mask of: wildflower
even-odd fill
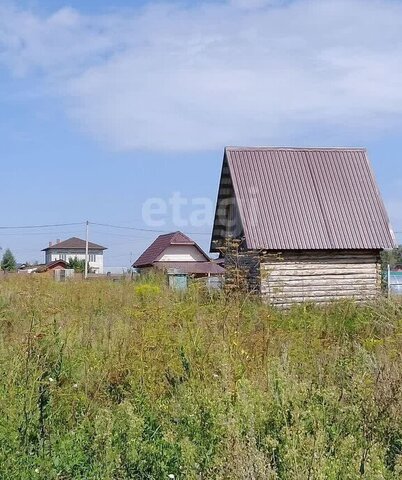
[[[74,385],[73,383],[73,388],[76,388],[74,389],[78,388],[78,384],[76,382]]]
[[[49,377],[48,381],[49,379],[49,383],[50,381],[51,383],[55,381],[52,377]]]
[[[39,468],[35,468],[34,472],[35,470],[35,474],[36,472],[38,475],[39,471]]]
[[[174,480],[175,479],[175,475],[174,474],[170,474],[169,473],[168,478]]]

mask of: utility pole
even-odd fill
[[[85,257],[85,265],[84,278],[87,279],[88,275],[88,253],[89,247],[88,249],[89,231],[89,222],[87,219],[86,224],[86,238]]]

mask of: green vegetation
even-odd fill
[[[1,270],[10,272],[15,271],[17,266],[15,258],[10,249],[7,248],[4,253],[1,262]]]
[[[244,296],[212,296],[195,284],[186,295],[173,293],[155,280],[140,283],[103,281],[55,283],[46,277],[7,277],[0,284],[0,479],[120,480],[127,479],[251,479],[400,479],[402,475],[402,304],[385,300],[362,307],[346,302],[319,308],[304,305],[287,312],[276,311]]]
[[[72,269],[77,273],[84,273],[85,271],[85,260],[80,260],[76,257],[72,258],[71,257],[67,263],[67,268]]]
[[[388,265],[392,268],[393,268],[398,265],[402,265],[402,245],[399,245],[398,247],[391,250],[384,250],[381,255],[382,259],[383,268],[386,272]]]

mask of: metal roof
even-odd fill
[[[395,238],[365,150],[358,148],[260,148],[226,147],[224,159],[227,163],[248,249],[293,250],[338,249],[374,249],[391,248],[395,246]]]
[[[86,241],[82,239],[76,237],[72,237],[62,242],[54,243],[41,251],[56,250],[62,249],[75,250],[73,249],[81,250],[86,248]],[[106,250],[107,248],[92,242],[88,242],[88,250]]]
[[[59,259],[60,260],[55,260],[44,265],[48,269],[50,269],[56,266],[61,264],[65,269],[67,266],[67,262],[63,260]]]
[[[138,259],[134,262],[133,267],[137,268],[142,267],[151,266],[158,258],[166,248],[172,245],[192,245],[196,247],[205,258],[207,262],[210,260],[206,253],[191,239],[180,231],[176,231],[178,232],[174,232],[158,236],[154,242],[144,251]]]

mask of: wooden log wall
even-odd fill
[[[284,253],[276,258],[261,258],[261,293],[264,300],[275,305],[288,306],[292,304],[309,301],[318,302],[328,302],[334,300],[352,298],[359,301],[372,300],[381,293],[381,268],[379,251],[359,251],[323,252]]]

